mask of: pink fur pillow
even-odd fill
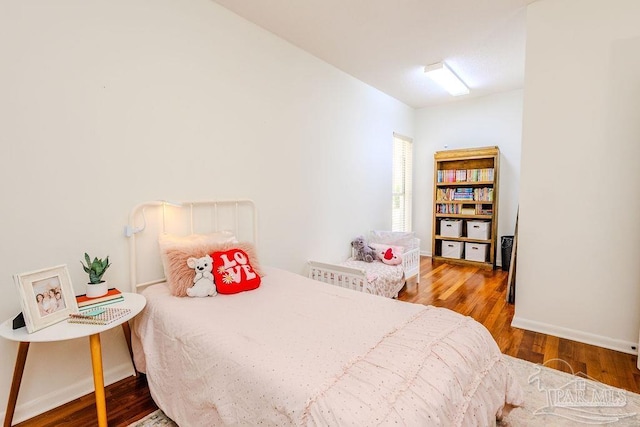
[[[230,234],[223,237],[219,235],[207,238],[200,235],[189,240],[183,240],[186,238],[160,238],[159,242],[165,277],[172,295],[182,297],[187,296],[186,290],[193,285],[194,271],[186,264],[189,257],[199,258],[217,251],[226,251],[233,248],[238,248],[244,251],[251,259],[253,268],[258,275],[263,276],[258,260],[254,245],[249,242],[236,242],[234,236]]]

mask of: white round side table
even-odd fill
[[[0,337],[10,340],[19,342],[19,346],[4,423],[4,427],[10,427],[12,422],[27,355],[30,343],[43,342],[62,341],[89,336],[94,383],[97,415],[99,427],[107,427],[107,419],[100,337],[100,333],[116,327],[122,325],[131,356],[130,328],[128,321],[140,313],[146,304],[146,300],[143,295],[132,293],[122,293],[125,300],[108,306],[110,307],[129,308],[131,313],[106,325],[99,325],[70,323],[65,320],[32,333],[28,333],[26,327],[12,329],[12,318],[0,324]]]

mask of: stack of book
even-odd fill
[[[452,201],[453,200],[460,201],[460,200],[465,201],[470,201],[474,200],[474,190],[471,188],[457,188],[454,192]]]
[[[91,309],[123,301],[124,298],[120,290],[116,288],[110,288],[106,294],[100,297],[91,298],[84,295],[80,295],[76,296],[77,304],[79,309],[82,310]]]

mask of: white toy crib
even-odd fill
[[[362,292],[369,293],[391,298],[397,298],[399,292],[408,280],[415,279],[417,285],[420,279],[420,240],[412,237],[411,242],[402,255],[402,264],[396,266],[384,264],[378,260],[368,263],[351,259],[339,264],[334,264],[315,261],[309,261],[309,270],[308,277],[315,280],[342,287]],[[388,279],[390,282],[383,286],[380,282]],[[379,241],[376,243],[388,243]]]

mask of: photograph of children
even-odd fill
[[[22,311],[28,333],[32,333],[61,321],[67,319],[69,314],[78,311],[75,295],[66,264],[48,268],[25,273],[15,274],[13,278],[19,292]]]
[[[52,277],[34,281],[32,284],[40,316],[44,317],[59,310],[66,308],[66,305],[62,293],[60,281],[58,276],[52,276]]]

